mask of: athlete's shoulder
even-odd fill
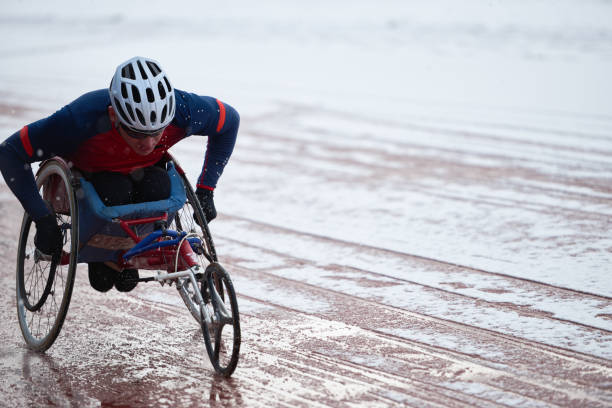
[[[110,97],[107,89],[98,89],[84,94],[76,99],[67,106],[71,113],[76,126],[83,132],[95,134],[104,132],[110,130],[110,121],[108,115],[108,107],[110,104]]]
[[[206,105],[208,103],[214,102],[214,98],[208,96],[204,96],[193,93],[180,90],[175,88],[176,108],[176,112],[181,114],[184,113],[188,113],[194,109],[201,109],[202,105]]]
[[[83,107],[89,106],[91,107],[102,106],[106,107],[110,105],[110,98],[108,89],[99,89],[92,91],[88,92],[82,95],[69,104],[72,106]]]
[[[175,89],[176,105],[176,109],[175,118],[173,123],[177,126],[188,129],[188,134],[192,134],[208,130],[209,127],[217,122],[219,114],[219,103],[214,97],[200,95]]]

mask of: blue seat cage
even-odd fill
[[[184,205],[187,200],[184,183],[173,162],[169,161],[167,165],[167,171],[170,179],[171,191],[168,199],[150,202],[113,206],[105,206],[91,183],[84,178],[80,178],[80,191],[77,195],[80,219],[79,228],[79,262],[99,262],[112,261],[125,264],[134,257],[148,251],[179,244],[186,237],[187,233],[167,229],[167,225]],[[201,239],[189,237],[186,238],[196,253],[202,254],[203,249]],[[155,226],[155,221],[163,223],[163,227]],[[172,238],[168,240],[161,240],[157,242],[161,238]]]

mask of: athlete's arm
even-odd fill
[[[70,109],[66,106],[47,118],[31,123],[13,134],[0,145],[0,170],[8,186],[19,200],[27,213],[36,221],[51,213],[50,210],[45,204],[38,191],[30,164],[39,161],[47,159],[57,155],[71,152],[76,148],[75,143],[66,140],[69,135],[74,132],[74,123]]]
[[[238,112],[231,106],[214,98],[185,92],[175,89],[177,107],[175,120],[178,125],[186,129],[186,136],[195,135],[204,135],[209,137],[202,171],[196,183],[196,187],[211,190],[215,188],[218,180],[233,151],[237,136],[240,120]]]

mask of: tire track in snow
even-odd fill
[[[276,301],[257,298],[241,295],[241,298],[249,299],[294,313],[327,319],[336,323],[338,318],[349,326],[356,326],[361,330],[353,337],[363,339],[369,336],[377,339],[369,348],[371,355],[384,356],[383,350],[390,343],[402,348],[404,355],[416,355],[416,362],[396,356],[395,361],[402,361],[406,366],[389,365],[392,372],[386,371],[376,365],[369,367],[396,376],[410,376],[409,382],[417,379],[427,384],[440,386],[433,381],[438,374],[433,375],[428,370],[435,373],[444,372],[450,376],[454,370],[460,372],[471,366],[471,371],[486,372],[484,384],[490,387],[497,387],[506,392],[517,392],[516,389],[498,387],[497,383],[500,379],[513,384],[523,384],[518,389],[524,392],[523,397],[537,400],[537,395],[548,395],[554,403],[569,397],[561,396],[566,393],[575,395],[571,398],[583,399],[598,406],[605,406],[605,395],[602,390],[592,386],[593,379],[580,381],[575,378],[576,372],[591,372],[598,364],[587,363],[579,358],[591,356],[564,356],[551,347],[536,347],[530,352],[525,350],[526,342],[521,341],[518,348],[515,339],[503,338],[501,344],[515,348],[515,356],[521,356],[523,351],[527,356],[523,364],[528,365],[529,358],[543,352],[549,356],[546,360],[549,367],[543,367],[541,357],[532,366],[524,366],[515,362],[514,370],[505,363],[485,359],[480,356],[462,353],[462,352],[425,343],[390,334],[372,327],[376,323],[368,319],[377,312],[367,313],[364,319],[341,320],[348,316],[351,310],[370,310],[362,305],[356,305],[355,299],[333,303],[340,309],[325,313],[308,312],[283,305]],[[432,360],[425,364],[423,379],[413,372],[422,363],[425,355]],[[359,350],[344,352],[343,357],[354,355],[358,361],[366,345],[362,344]],[[400,310],[391,310],[392,314],[399,320],[410,314]],[[484,337],[495,338],[496,343],[501,341],[499,337],[477,333],[477,337],[484,341]],[[287,285],[280,283],[275,285],[276,290],[289,289]],[[329,350],[335,347],[326,346],[328,352],[322,353],[328,357],[336,357]],[[311,296],[325,289],[317,288],[308,292]],[[250,273],[241,268],[237,268],[239,274]],[[342,337],[350,345],[356,341]],[[279,278],[275,276],[265,276],[266,280]],[[438,327],[432,330],[441,333],[445,332]],[[334,296],[349,296],[341,293],[333,293]],[[417,316],[418,319],[423,317],[430,322],[429,316]],[[431,361],[436,361],[435,368],[431,366]],[[260,276],[262,272],[249,272]],[[376,308],[386,307],[377,303]],[[600,378],[600,382],[606,382],[605,378]],[[359,299],[359,302],[372,303]],[[313,322],[308,325],[317,326]],[[456,368],[457,363],[462,368]],[[607,369],[600,367],[599,371]],[[448,325],[449,321],[441,324]]]
[[[286,284],[280,284],[275,286],[307,287],[312,290],[302,292],[329,292],[331,296],[337,296],[358,302],[362,302],[370,306],[374,305],[394,314],[438,324],[445,327],[466,332],[474,332],[478,334],[476,337],[484,336],[501,339],[501,341],[515,343],[522,347],[529,346],[540,352],[545,351],[563,358],[594,364],[606,369],[612,369],[612,362],[608,359],[566,348],[559,347],[510,334],[468,324],[454,320],[426,314],[387,304],[331,289],[277,275],[272,272],[250,271],[237,265],[233,265],[234,270],[239,270],[243,273],[255,273],[277,282],[286,282]],[[281,305],[268,300],[252,297],[252,299],[265,303],[308,314],[308,311]],[[244,297],[250,298],[251,296],[244,293],[239,294]],[[394,336],[388,333],[381,332],[389,336]],[[404,339],[400,336],[393,337]],[[343,302],[335,302],[340,305]]]
[[[380,277],[417,286],[434,291],[444,293],[453,297],[460,297],[468,299],[481,305],[483,304],[489,307],[503,310],[507,310],[515,312],[520,315],[525,315],[537,318],[553,320],[578,326],[602,332],[603,335],[612,334],[612,330],[607,329],[584,323],[578,321],[551,316],[550,312],[535,310],[506,302],[498,302],[486,300],[473,295],[470,295],[407,279],[389,275],[378,272],[354,267],[338,265],[343,271],[352,271],[373,276],[375,281],[376,277]],[[266,253],[284,257],[293,261],[292,263],[305,264],[310,262],[306,259],[295,257],[283,252],[274,251],[263,246],[258,245],[228,237],[220,237],[225,241],[235,243],[245,247],[255,248]],[[330,269],[330,273],[339,272],[335,269]],[[268,270],[273,271],[274,267]],[[314,285],[316,288],[321,286]]]
[[[482,360],[470,355],[465,355],[452,350],[441,349],[422,343],[414,341],[409,341],[411,347],[415,347],[419,350],[429,350],[429,353],[436,356],[436,358],[450,359],[454,361],[463,361],[467,360],[472,364],[482,364]],[[270,336],[278,336],[283,330],[288,331],[289,335],[292,333],[298,334],[300,331],[299,327],[316,327],[318,324],[307,322],[299,326],[298,329],[292,329],[290,325],[284,326],[287,317],[279,319],[279,327],[268,334],[264,334],[264,337],[271,338]],[[361,328],[366,332],[371,332],[378,338],[385,338],[395,343],[406,344],[406,339],[399,337],[390,335],[386,333],[366,328]],[[553,383],[558,382],[558,378],[554,378],[533,372],[526,376],[524,371],[522,377],[530,378],[535,377],[542,383],[550,382]],[[287,310],[292,313],[296,313],[299,315],[304,315],[304,314],[316,317],[321,317],[320,314],[312,313],[305,313],[304,311],[287,308],[280,305],[274,304],[273,306],[278,309]],[[287,351],[283,350],[286,354],[283,354],[282,358],[289,358],[289,362],[291,359],[287,355],[299,353],[301,349],[298,344],[296,349]],[[240,295],[240,300],[246,299],[250,299],[257,302],[270,304],[264,300],[253,298],[249,298],[249,296]],[[246,271],[242,268],[232,269],[235,277],[239,276]],[[280,284],[275,285],[277,291],[284,291],[287,289],[286,285]],[[497,376],[505,375],[506,381],[509,381],[507,372],[500,371]],[[258,316],[255,314],[242,312],[243,316],[249,317]],[[573,379],[568,375],[569,379],[566,379],[566,386],[572,383]],[[182,312],[183,316],[187,315],[186,311],[183,312],[181,308],[177,308],[178,315]],[[447,401],[441,404],[444,406],[456,406],[457,404],[452,405]],[[271,347],[274,348],[279,346],[279,342],[272,342]],[[376,355],[380,354],[372,347],[371,352]],[[310,360],[311,356],[310,354],[306,354],[304,359]],[[312,294],[315,295],[316,290],[320,290],[320,288],[315,288],[315,291],[308,291]],[[277,362],[285,368],[288,363],[283,363]],[[457,392],[457,390],[448,389],[447,392]],[[582,371],[589,371],[589,369],[585,368],[583,364]],[[591,399],[590,402],[594,404],[597,400]],[[261,330],[258,329],[258,335],[262,335]],[[406,380],[407,383],[411,383],[414,380]],[[588,404],[592,406],[604,406],[600,404],[594,405]],[[471,407],[480,405],[472,403]],[[338,365],[337,360],[333,364],[334,366]],[[296,373],[300,372],[301,369],[296,369]],[[468,404],[464,404],[460,406],[471,406]],[[358,350],[363,350],[363,347],[359,347]],[[515,378],[514,381],[519,381],[519,378]],[[275,275],[270,277],[278,279]],[[368,308],[360,307],[360,309],[370,309]],[[383,305],[379,305],[376,307],[384,307]],[[297,318],[298,322],[299,321],[304,319]],[[306,368],[302,365],[297,366],[299,367]],[[492,388],[495,384],[489,384]],[[484,406],[490,406],[490,404],[484,404]],[[324,316],[324,318],[329,318],[329,316]],[[570,388],[575,387],[573,384]],[[255,272],[247,272],[251,274]],[[355,323],[347,323],[351,325]],[[267,352],[273,353],[271,350]],[[559,392],[558,388],[555,392]],[[503,391],[508,393],[508,390]],[[260,344],[257,341],[256,344]]]
[[[320,177],[326,165],[334,165],[336,171],[328,172],[324,177],[327,182],[342,183],[348,182],[378,184],[381,178],[393,180],[392,185],[396,188],[456,202],[472,203],[477,206],[485,205],[496,208],[516,209],[574,220],[581,218],[606,223],[612,213],[608,206],[612,193],[607,179],[578,175],[581,171],[602,172],[601,166],[589,169],[584,168],[585,161],[567,163],[560,167],[558,162],[549,163],[558,172],[566,173],[568,166],[582,166],[560,179],[549,171],[536,168],[534,161],[517,158],[509,158],[497,155],[469,152],[448,148],[411,145],[411,148],[425,149],[420,152],[410,152],[408,161],[405,155],[372,149],[367,153],[363,149],[348,145],[330,145],[327,140],[336,140],[336,133],[325,140],[318,140],[316,152],[306,145],[304,141],[285,136],[274,136],[270,132],[258,134],[264,140],[274,139],[282,141],[284,154],[270,155],[270,146],[249,146],[249,157],[236,157],[238,162],[264,169],[272,165],[289,170],[297,175],[310,174],[315,177]],[[444,179],[455,182],[443,186],[431,182],[432,172],[440,172]],[[483,186],[470,194],[466,194],[464,183]],[[294,151],[299,151],[300,159],[297,163],[291,159]],[[479,164],[471,158],[465,158],[466,154],[478,157]],[[417,180],[421,175],[428,183]],[[332,158],[329,152],[338,151]],[[499,162],[492,166],[491,160]],[[452,155],[447,158],[442,152]],[[544,162],[539,158],[538,166]]]
[[[60,367],[70,366],[71,377],[75,379],[90,375],[103,367],[108,373],[84,387],[83,392],[95,399],[107,403],[120,398],[125,402],[142,403],[138,398],[138,385],[131,391],[121,394],[115,386],[107,386],[108,375],[128,382],[149,366],[148,362],[154,359],[158,361],[147,377],[157,378],[160,374],[159,362],[166,365],[178,357],[182,367],[203,367],[210,373],[200,336],[195,333],[196,342],[190,345],[191,334],[183,339],[185,326],[196,328],[195,323],[185,308],[147,300],[148,294],[174,292],[174,289],[154,285],[153,290],[139,288],[135,296],[115,293],[97,294],[82,280],[75,286],[75,294],[66,326],[51,353]],[[333,358],[325,367],[313,366],[312,355],[300,354],[300,350],[285,350],[285,344],[289,344],[300,331],[283,325],[287,317],[281,317],[266,338],[278,338],[269,344],[265,350],[257,350],[258,339],[253,339],[249,350],[249,336],[245,336],[245,348],[237,376],[242,384],[240,388],[243,402],[259,397],[257,390],[263,387],[276,395],[286,395],[282,400],[270,399],[265,406],[337,406],[339,402],[328,396],[311,394],[317,387],[306,384],[296,389],[298,394],[304,393],[307,397],[289,393],[279,383],[278,388],[267,379],[268,371],[254,368],[260,360],[273,359],[274,375],[283,378],[308,378],[330,377],[324,381],[330,389],[352,386],[367,390],[367,395],[375,391],[384,394],[390,378],[397,399],[376,395],[378,403],[371,401],[369,406],[395,406],[400,397],[420,406],[454,407],[491,406],[490,402],[485,404],[475,404],[479,399],[466,394],[464,403],[456,396],[437,395],[435,386],[422,390],[423,384],[396,378],[391,375],[381,377],[379,373],[363,368],[371,374],[355,374],[363,369],[353,370],[352,376],[336,373],[345,363]],[[265,325],[264,320],[249,324],[254,315],[243,312],[244,333],[261,332],[261,325]],[[183,368],[180,375],[185,384],[173,393],[179,393],[199,379],[196,372]],[[79,356],[92,348],[98,350],[88,353],[89,361],[79,361]],[[130,356],[126,362],[117,359],[116,354]],[[84,341],[78,347],[74,347],[73,340]],[[162,386],[158,391],[168,393],[168,386]],[[447,389],[446,394],[459,394],[456,390]],[[285,339],[279,344],[279,333],[284,333]],[[157,392],[149,392],[148,398],[154,398]],[[375,387],[370,384],[374,379],[378,382]],[[187,400],[196,401],[191,395]],[[171,293],[179,302],[177,294]],[[253,357],[253,352],[260,356]]]
[[[411,122],[376,118],[355,114],[351,112],[332,109],[311,105],[301,105],[290,102],[283,102],[281,111],[271,118],[277,121],[279,117],[291,120],[306,114],[322,114],[334,118],[346,119],[352,122],[359,122],[384,127],[424,132],[434,134],[446,134],[482,140],[490,140],[495,142],[512,143],[529,146],[542,147],[587,153],[593,153],[604,156],[611,153],[594,149],[586,149],[583,145],[569,146],[558,143],[547,143],[528,140],[507,134],[500,135],[488,131],[460,129],[466,124],[458,124],[454,127],[446,127],[433,125],[429,123],[424,124],[415,119]],[[484,127],[495,127],[513,130],[520,134],[524,132],[535,132],[545,135],[563,136],[568,139],[587,139],[606,142],[612,141],[612,137],[604,134],[562,130],[504,123],[489,124],[485,123],[470,123],[469,126]],[[441,118],[443,122],[451,123],[449,119]],[[606,120],[612,120],[612,117],[607,117]],[[607,123],[612,126],[612,121]],[[433,122],[430,118],[427,122]]]
[[[248,132],[255,140],[277,141],[283,144],[284,158],[277,155],[269,157],[267,161],[257,159],[271,155],[270,147],[264,144],[260,146],[256,144],[249,145],[249,153],[256,155],[249,158],[236,157],[237,161],[249,162],[265,166],[275,164],[294,172],[296,167],[302,172],[315,161],[319,160],[361,168],[371,171],[383,171],[387,176],[398,174],[431,174],[431,167],[437,167],[454,170],[443,173],[445,179],[456,179],[458,174],[467,176],[469,180],[489,184],[495,182],[497,178],[512,176],[527,181],[538,181],[556,184],[558,189],[567,191],[567,184],[603,192],[607,197],[612,195],[612,191],[606,179],[580,175],[585,172],[598,173],[604,168],[612,166],[610,162],[600,163],[576,157],[561,158],[554,150],[554,160],[544,159],[540,153],[533,157],[518,153],[511,155],[498,145],[483,151],[462,148],[456,140],[452,146],[445,144],[427,144],[422,141],[387,140],[383,138],[367,135],[382,146],[371,145],[367,148],[355,146],[355,136],[343,135],[339,130],[315,129],[303,131],[304,135],[295,135],[296,129],[269,131],[252,130]],[[590,195],[583,191],[582,196],[596,201],[602,198],[601,193]],[[368,155],[371,159],[366,162],[351,157],[352,154]],[[290,159],[293,151],[299,151],[301,162],[295,162]],[[312,140],[316,140],[317,151],[306,148]],[[558,173],[561,169],[569,173],[560,180]],[[313,133],[326,135],[326,137],[308,138]],[[554,173],[541,166],[546,166],[556,169]],[[333,157],[328,156],[330,152],[337,152]]]
[[[356,367],[354,373],[359,373],[360,377],[365,375],[369,380],[379,382],[382,378],[386,379],[381,389],[401,387],[394,392],[409,394],[424,401],[434,401],[442,406],[508,406],[503,404],[496,404],[494,400],[451,388],[443,383],[432,381],[440,374],[435,374],[431,382],[427,380],[429,373],[422,378],[411,376],[409,372],[415,369],[423,371],[427,369],[416,366],[423,358],[417,355],[417,362],[411,365],[411,370],[404,370],[396,366],[390,368],[394,371],[384,370],[376,366],[366,365],[346,358],[346,352],[328,350],[334,349],[345,343],[354,344],[355,340],[343,338],[332,342],[336,345],[319,345],[321,339],[315,334],[315,350],[311,349],[299,339],[305,326],[314,327],[321,326],[321,322],[311,321],[304,322],[304,319],[321,317],[316,314],[308,313],[259,299],[251,298],[241,295],[240,299],[251,299],[256,302],[264,304],[283,311],[283,317],[280,321],[280,327],[274,331],[275,335],[283,337],[280,333],[287,331],[290,337],[287,341],[298,342],[292,350],[282,356],[291,360],[300,354],[310,365],[321,359],[326,360],[329,371],[340,372],[344,371],[349,367]],[[399,338],[360,328],[354,339],[374,338],[374,342],[368,348],[372,355],[381,355],[379,349],[387,347],[389,343],[405,346],[406,342]],[[360,350],[353,353],[359,356],[365,346],[360,343]],[[420,352],[425,349],[415,342],[416,349]],[[298,329],[290,328],[294,321],[297,321]],[[296,315],[287,324],[288,314]],[[331,324],[337,326],[338,322],[330,319]],[[440,353],[428,353],[437,357]],[[319,351],[323,346],[328,351]],[[352,378],[344,374],[346,378]]]
[[[384,255],[414,259],[425,261],[447,266],[455,267],[472,272],[501,277],[502,278],[531,284],[552,289],[558,291],[573,294],[583,295],[603,301],[612,302],[612,297],[586,291],[563,287],[544,282],[487,270],[440,259],[380,247],[359,243],[349,241],[328,236],[298,230],[252,219],[251,218],[223,213],[223,217],[232,220],[236,220],[248,223],[260,229],[266,229],[281,233],[298,237],[308,237],[317,241],[340,245],[345,247],[349,247],[354,250],[362,250],[375,252]],[[230,240],[234,238],[226,237],[224,238]],[[284,255],[291,256],[285,252]]]
[[[466,394],[463,403],[459,398],[436,393],[441,387],[424,384],[420,382],[407,380],[401,377],[360,366],[354,369],[340,359],[327,357],[323,363],[321,359],[313,359],[313,355],[297,347],[287,350],[293,340],[302,334],[290,325],[284,326],[289,317],[285,315],[277,321],[268,321],[256,313],[240,313],[245,324],[243,339],[247,350],[244,357],[251,362],[240,361],[239,370],[248,374],[245,381],[256,387],[262,386],[261,380],[269,391],[270,386],[260,372],[255,374],[254,361],[263,360],[272,360],[276,377],[288,376],[292,378],[300,377],[309,381],[318,381],[322,379],[333,384],[328,384],[326,388],[342,387],[348,385],[367,391],[367,395],[359,399],[372,398],[369,402],[370,406],[395,406],[397,400],[384,396],[391,388],[398,397],[406,394],[405,398],[409,397],[412,403],[425,406],[450,407],[491,406],[489,401],[486,405],[473,403],[479,399]],[[337,404],[320,392],[314,394],[310,390],[309,399],[294,395],[294,406],[336,406]],[[169,307],[164,313],[186,317],[191,323],[191,318],[182,307]],[[276,339],[272,343],[256,341],[263,336]],[[144,304],[152,303],[150,307],[159,308],[158,304],[147,300],[144,295]],[[249,333],[257,332],[258,338],[249,337]],[[278,388],[276,393],[284,394],[286,390]],[[317,336],[309,335],[309,339],[317,340]],[[239,302],[249,297],[239,296]],[[457,391],[447,389],[446,394]],[[318,387],[301,387],[313,390]],[[275,309],[282,310],[282,307],[275,306]],[[291,318],[299,323],[300,319]],[[312,326],[317,327],[316,321]],[[303,324],[297,324],[303,328]]]

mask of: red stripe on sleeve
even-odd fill
[[[201,184],[197,184],[196,187],[199,188],[205,189],[209,190],[214,191],[214,188],[212,187]]]
[[[218,132],[220,132],[223,127],[225,120],[226,113],[225,108],[223,104],[220,100],[216,99],[216,101],[219,107],[219,119],[218,124],[216,130]]]
[[[28,134],[28,128],[29,127],[25,126],[21,129],[20,134],[20,138],[23,146],[27,154],[28,154],[31,158],[33,154],[33,150]]]

